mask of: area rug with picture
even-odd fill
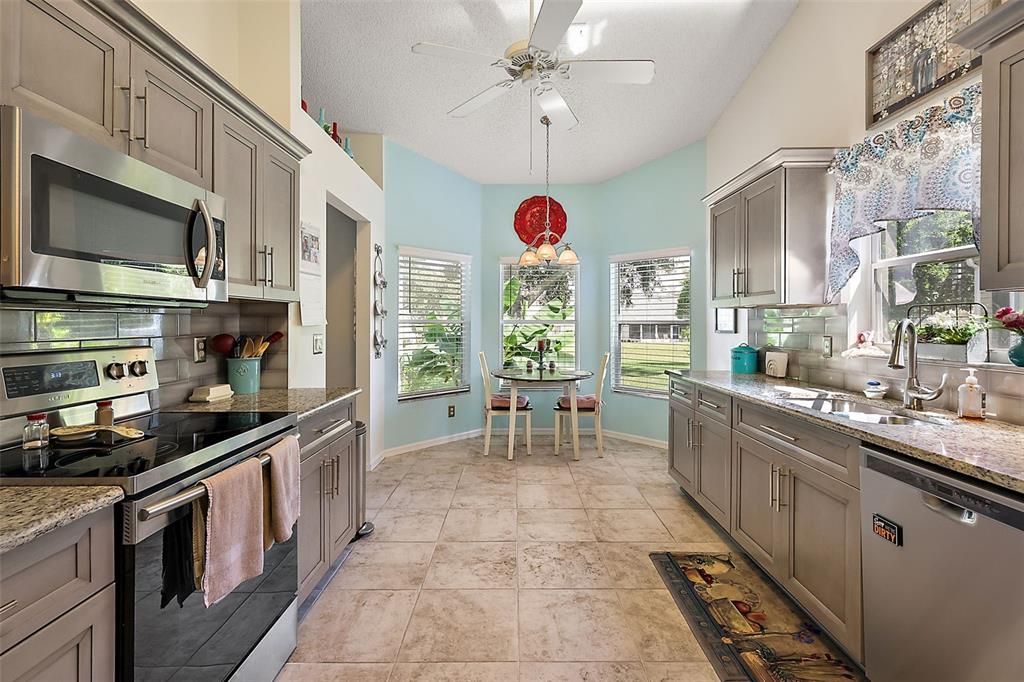
[[[676,552],[651,554],[651,558],[720,678],[725,682],[743,681],[770,682],[822,682],[828,680],[868,680],[859,669],[800,607],[772,582],[762,570],[739,553]]]

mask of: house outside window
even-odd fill
[[[471,257],[465,255],[406,247],[399,247],[398,360],[399,400],[469,391],[468,347],[469,343],[469,297]]]
[[[690,251],[686,249],[617,256],[610,258],[611,386],[615,391],[660,397],[667,396],[668,379],[664,372],[668,369],[685,369],[690,367]]]
[[[559,367],[575,369],[578,365],[577,328],[577,297],[579,265],[554,265],[520,266],[513,260],[500,263],[501,299],[500,330],[502,342],[502,367],[525,367],[528,360],[539,361],[539,355],[536,351],[536,341],[541,338],[548,339],[551,350],[545,353],[545,361],[554,360]]]

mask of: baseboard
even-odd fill
[[[371,469],[375,467],[386,458],[435,446],[467,439],[482,435],[484,429],[475,429],[467,431],[402,445],[382,451],[376,459],[372,461]]]
[[[665,441],[637,435],[614,431],[604,430],[605,436],[636,443],[667,450],[669,444]]]

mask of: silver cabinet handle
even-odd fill
[[[340,455],[335,458],[333,468],[333,490],[332,497],[339,494],[339,483],[340,473],[341,457]]]
[[[699,398],[699,403],[704,406],[716,410],[722,409],[720,405],[714,403],[702,398]]]
[[[127,128],[119,128],[118,132],[126,133],[129,141],[135,140],[134,134],[135,126],[135,79],[130,77],[128,86],[119,86],[122,91],[126,91],[128,96],[128,123]]]
[[[769,509],[775,509],[775,478],[776,466],[774,463],[770,463],[769,492]]]
[[[790,442],[794,443],[798,441],[798,438],[785,433],[763,424],[759,424],[759,428],[764,431],[770,434]]]
[[[269,265],[268,276],[268,286],[273,287],[274,283],[274,247],[270,246],[268,249],[268,256],[267,256]]]
[[[324,492],[332,498],[334,497],[333,484],[333,477],[334,459],[325,459],[323,463],[325,470]]]
[[[266,244],[262,247],[264,248],[257,251],[258,255],[263,256],[264,276],[262,279],[257,279],[258,282],[261,282],[269,285],[270,281],[269,277],[270,275],[270,268],[268,260],[268,250]]]
[[[788,476],[788,473],[784,471],[783,467],[780,465],[775,468],[775,487],[776,491],[775,500],[775,511],[781,513],[782,507],[785,506],[781,501],[781,492],[782,478]]]
[[[977,516],[975,512],[925,492],[922,492],[922,500],[924,505],[930,510],[940,514],[953,521],[974,527],[977,521]]]
[[[734,268],[731,273],[732,277],[732,297],[734,298],[738,297],[737,282],[737,278],[738,270]]]
[[[19,604],[17,599],[14,599],[0,606],[0,618],[6,614],[10,611],[16,608]]]
[[[197,283],[197,287],[201,289],[206,289],[211,279],[216,261],[217,251],[216,237],[213,220],[205,200],[200,199],[198,202],[198,208],[205,222],[206,228],[207,242],[206,261],[204,265],[203,271]]]
[[[741,269],[736,269],[736,295],[741,296],[745,295],[745,288],[744,284],[745,278],[745,272]]]
[[[692,418],[687,418],[687,446],[689,449],[693,449],[692,426]]]
[[[703,444],[702,435],[702,430],[703,424],[699,421],[695,421],[696,429],[696,444],[698,448],[701,448]]]
[[[318,430],[317,433],[321,435],[328,435],[337,431],[349,424],[351,422],[346,418],[331,419],[330,425]]]

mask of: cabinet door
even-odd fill
[[[264,204],[263,213],[263,241],[268,251],[267,259],[271,265],[265,289],[265,298],[290,301],[297,300],[299,197],[299,165],[291,156],[268,142],[266,149],[263,177]]]
[[[859,491],[786,455],[781,455],[780,487],[781,495],[780,503],[787,527],[789,553],[784,572],[778,576],[782,584],[801,604],[856,660],[862,660],[861,541]]]
[[[111,682],[114,678],[115,642],[115,587],[111,585],[54,621],[0,656],[0,679],[24,682],[51,682],[57,680],[68,682]]]
[[[710,210],[710,240],[712,302],[720,307],[736,306],[738,302],[735,273],[738,266],[738,252],[741,229],[741,216],[739,202],[741,194],[737,193],[712,206]]]
[[[677,405],[673,400],[670,404],[669,417],[670,421],[669,436],[669,474],[684,490],[692,495],[694,491],[695,457],[692,436],[693,410]]]
[[[701,505],[727,532],[730,528],[731,504],[731,428],[727,425],[698,415],[695,419],[696,460],[694,497]]]
[[[355,498],[353,494],[356,475],[355,468],[356,455],[354,432],[349,435],[341,438],[330,445],[330,456],[333,462],[331,469],[332,477],[332,496],[330,502],[330,535],[331,561],[335,559],[353,537],[356,529]]]
[[[262,298],[265,259],[257,253],[262,248],[262,166],[263,138],[256,130],[220,106],[214,108],[214,158],[213,191],[226,199],[228,210],[226,225],[227,269],[229,280],[229,295],[233,297]]]
[[[747,306],[780,303],[783,297],[783,215],[784,169],[780,168],[747,186],[741,193],[740,205],[741,219],[741,231],[738,285],[742,305]]]
[[[297,539],[298,547],[298,576],[299,584],[298,595],[300,603],[306,598],[325,573],[330,564],[330,558],[328,542],[328,530],[330,509],[328,488],[329,472],[327,462],[330,455],[329,447],[325,447],[302,462],[300,472],[300,517],[298,521]]]
[[[983,55],[983,76],[985,87],[985,105],[983,115],[984,134],[982,138],[982,228],[980,285],[982,289],[1024,289],[1024,192],[1019,191],[1024,184],[1024,95],[1024,29],[1018,29],[1016,33],[998,43]]]
[[[125,127],[127,108],[127,87],[129,80],[129,42],[123,34],[81,4],[67,0],[10,0],[0,3],[0,21],[3,25],[3,39],[0,48],[0,82],[3,103],[25,107],[92,139],[124,152],[128,150],[128,137],[118,129]]]
[[[733,433],[732,486],[733,521],[732,536],[765,570],[774,575],[781,575],[787,554],[787,539],[781,507],[777,508],[778,497],[776,472],[779,466],[781,454],[769,447],[741,434]]]
[[[131,75],[134,85],[135,128],[129,151],[132,156],[206,189],[212,188],[213,160],[213,104],[212,99],[146,50],[134,44],[131,48]]]

